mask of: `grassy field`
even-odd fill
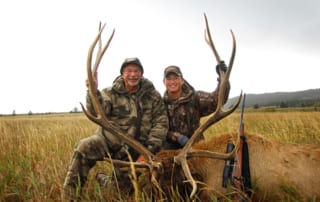
[[[96,125],[88,120],[83,114],[62,114],[58,115],[6,116],[0,116],[0,201],[60,201],[60,197],[62,186],[73,151],[74,145],[82,138],[90,135],[96,130]],[[247,132],[260,134],[264,136],[286,142],[306,144],[312,144],[320,147],[320,112],[291,112],[247,112],[244,116],[245,129]],[[238,130],[240,113],[236,112],[230,116],[210,128],[206,133],[207,137],[223,133],[234,132]],[[103,194],[94,178],[95,173],[102,171],[110,172],[106,163],[100,162],[91,172],[90,178],[85,190],[87,197],[94,201],[98,201],[103,198]]]

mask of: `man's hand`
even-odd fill
[[[96,90],[98,88],[98,84],[97,73],[93,76],[93,82],[95,86],[94,86]],[[88,89],[89,85],[89,82],[87,78],[86,82],[86,86]]]
[[[173,141],[173,142],[177,142],[182,146],[184,146],[187,142],[189,139],[188,137],[182,134],[181,134],[178,132],[169,131],[167,135],[167,139]]]
[[[181,133],[170,131],[167,133],[167,140],[174,141],[172,142],[177,142],[177,139],[180,134]]]
[[[140,155],[136,161],[137,162],[146,162],[146,160],[144,156],[142,155]]]
[[[219,76],[220,76],[220,71],[226,72],[227,68],[227,67],[224,61],[222,61],[217,65],[216,66],[216,71]]]
[[[177,139],[177,142],[182,146],[184,146],[187,142],[189,139],[188,137],[184,135],[180,135]]]

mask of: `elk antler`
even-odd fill
[[[110,122],[106,116],[100,103],[97,94],[97,86],[94,84],[93,77],[97,76],[97,70],[102,58],[112,39],[114,35],[115,30],[114,29],[110,37],[105,46],[101,49],[101,34],[105,26],[105,23],[101,28],[101,23],[99,26],[99,32],[89,49],[87,59],[87,71],[88,81],[89,95],[92,101],[93,107],[96,115],[91,114],[88,110],[85,109],[82,103],[80,103],[83,111],[88,118],[89,119],[99,125],[107,131],[121,139],[125,143],[131,147],[145,157],[147,163],[136,163],[130,162],[129,164],[122,161],[111,160],[111,162],[123,165],[129,166],[134,165],[139,167],[148,168],[151,174],[151,182],[161,193],[161,189],[156,179],[157,171],[162,169],[162,162],[154,161],[154,155],[145,147],[140,143],[129,136],[125,135],[124,131],[114,122]],[[92,60],[93,52],[99,40],[99,45],[96,58],[92,73]]]
[[[94,85],[93,77],[96,73],[99,65],[103,56],[111,41],[114,35],[115,30],[114,29],[108,41],[105,46],[101,50],[101,46],[98,50],[95,63],[93,68],[94,72],[92,72],[92,60],[93,52],[95,48],[98,41],[101,41],[101,34],[105,26],[104,23],[103,27],[99,26],[99,32],[94,41],[91,45],[88,52],[87,61],[87,71],[89,87],[89,94],[92,101],[93,106],[96,116],[92,115],[90,112],[85,109],[81,102],[81,106],[85,114],[89,119],[102,127],[109,132],[118,137],[130,146],[141,154],[150,162],[152,161],[153,154],[146,148],[141,144],[130,137],[125,135],[119,126],[115,123],[109,121],[105,114],[97,96],[97,87],[98,86]]]
[[[220,82],[218,92],[218,101],[216,109],[203,124],[200,125],[191,137],[187,143],[178,155],[174,159],[175,163],[181,165],[184,173],[188,181],[192,187],[192,191],[190,195],[191,199],[195,194],[197,189],[197,185],[191,174],[190,170],[187,163],[187,157],[194,156],[198,156],[214,158],[221,159],[226,159],[230,158],[234,156],[239,144],[236,142],[236,146],[232,152],[226,154],[224,153],[218,153],[206,151],[191,151],[194,143],[198,136],[204,132],[210,126],[231,114],[238,106],[241,100],[242,91],[236,103],[229,109],[223,111],[223,107],[226,95],[226,91],[235,56],[236,50],[236,44],[235,37],[232,31],[231,32],[233,43],[233,47],[231,56],[228,67],[226,73],[220,70]],[[212,40],[207,18],[205,14],[204,14],[206,25],[205,36],[205,40],[212,50],[219,65],[221,60]],[[239,142],[239,140],[236,141]]]

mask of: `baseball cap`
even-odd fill
[[[165,78],[166,76],[167,78],[168,74],[173,73],[180,77],[183,77],[182,73],[179,67],[177,66],[167,66],[169,67],[165,68],[164,75]]]
[[[143,68],[143,67],[139,59],[135,57],[133,58],[126,58],[122,64],[121,66],[120,73],[122,74],[125,67],[130,64],[134,64],[140,67],[142,75],[144,71]]]

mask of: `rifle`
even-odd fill
[[[227,159],[225,162],[225,165],[223,173],[223,182],[222,186],[226,188],[229,183],[230,185],[230,183],[235,186],[238,190],[242,190],[241,184],[242,168],[242,156],[243,142],[244,130],[243,117],[245,102],[245,94],[244,94],[241,112],[240,121],[239,133],[240,137],[240,142],[239,149],[235,157],[231,159]],[[230,153],[234,148],[236,146],[232,143],[228,143],[227,146],[226,153]]]
[[[249,197],[253,193],[251,192],[252,188],[250,176],[249,157],[249,152],[245,134],[244,129],[243,117],[245,105],[245,100],[246,94],[244,94],[241,112],[240,119],[239,133],[240,139],[239,148],[234,158],[228,159],[225,161],[225,165],[224,169],[223,174],[222,186],[226,188],[228,184],[232,184],[238,191],[246,193]],[[227,143],[227,153],[231,152],[235,146],[233,143]],[[236,201],[242,201],[239,194],[235,194],[233,198]]]
[[[247,145],[244,129],[243,117],[245,105],[245,100],[246,94],[244,94],[241,112],[240,121],[239,133],[240,137],[240,142],[239,149],[235,158],[235,162],[234,164],[232,177],[232,181],[234,185],[237,189],[238,190],[245,192],[248,196],[251,196],[252,192],[251,178],[250,175],[249,158],[249,154],[248,143]],[[239,199],[239,195],[236,195],[236,199],[240,200]]]

